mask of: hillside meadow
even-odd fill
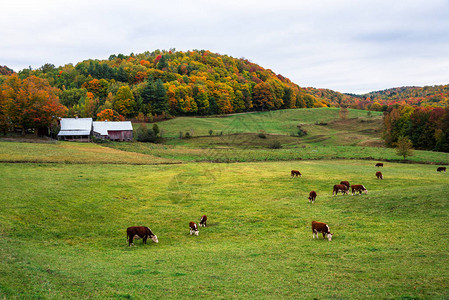
[[[443,231],[449,220],[448,173],[437,173],[435,165],[385,163],[383,180],[376,180],[375,160],[317,160],[313,161],[262,162],[224,164],[201,163],[146,165],[78,163],[1,163],[0,200],[0,296],[8,299],[21,298],[94,298],[131,299],[154,298],[174,299],[185,298],[349,298],[421,298],[444,299],[449,297],[449,242]],[[143,245],[140,239],[130,248],[126,241],[126,228],[133,225],[147,225],[158,235],[160,243]],[[366,196],[332,196],[332,186],[342,180],[364,184],[370,192]],[[334,236],[332,241],[312,239],[310,223],[314,220],[328,223]],[[203,213],[209,216],[208,227],[200,230],[199,237],[189,236],[188,221],[198,221]],[[316,204],[308,203],[307,197],[310,190],[318,191]],[[302,178],[290,178],[290,169],[302,170]]]

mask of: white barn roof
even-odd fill
[[[108,131],[131,131],[133,130],[131,121],[121,121],[117,122],[103,121],[94,121],[93,124],[93,131],[99,134],[104,136],[108,135]]]
[[[59,134],[58,132],[58,136],[79,135],[90,135],[92,128],[92,118],[62,118],[60,121],[61,128]]]

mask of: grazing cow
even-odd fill
[[[143,244],[146,244],[147,238],[149,237],[154,241],[152,242],[158,243],[158,239],[156,235],[154,235],[152,231],[147,227],[143,226],[134,226],[132,227],[128,227],[127,230],[127,237],[130,247],[133,243],[133,239],[138,239],[142,238],[143,240]]]
[[[190,235],[195,234],[197,237],[199,233],[197,226],[198,225],[194,222],[190,222],[189,225],[190,231]]]
[[[206,215],[203,215],[201,218],[199,225],[199,227],[206,227],[207,217]]]
[[[383,167],[383,163],[378,163],[374,166],[379,167]]]
[[[292,170],[291,173],[291,177],[296,177],[294,176],[298,177],[300,177],[303,175],[297,170]]]
[[[437,172],[446,172],[446,167],[438,167],[437,170]]]
[[[321,232],[323,236],[323,239],[327,237],[328,241],[331,241],[333,235],[330,231],[329,226],[325,223],[320,222],[312,221],[312,227],[313,239],[314,239],[316,235],[317,240],[318,238],[318,233]]]
[[[376,175],[377,179],[383,179],[383,176],[381,172],[379,171],[375,173],[377,174]]]
[[[351,185],[352,193],[353,196],[355,194],[353,193],[359,192],[360,195],[363,191],[366,195],[368,193],[367,189],[362,185]]]
[[[348,190],[349,190],[350,186],[350,185],[348,181],[341,181],[340,184],[346,185]]]
[[[309,194],[308,200],[309,198],[309,203],[312,202],[313,204],[316,198],[317,194],[315,191],[311,191]]]
[[[341,191],[343,195],[345,194],[349,194],[349,191],[347,186],[343,184],[336,184],[335,186],[334,184],[333,191],[333,195],[337,195],[339,191],[340,192]]]

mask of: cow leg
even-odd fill
[[[146,234],[143,238],[143,244],[147,244],[146,243],[148,237]]]
[[[133,237],[130,236],[129,239],[129,245],[130,247],[133,243]]]

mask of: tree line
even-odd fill
[[[414,148],[425,150],[432,150],[445,152],[449,152],[449,107],[444,108],[438,107],[415,107],[408,105],[396,105],[389,106],[383,117],[384,128],[383,137],[387,146],[394,146],[401,137],[407,137],[412,143]]]

